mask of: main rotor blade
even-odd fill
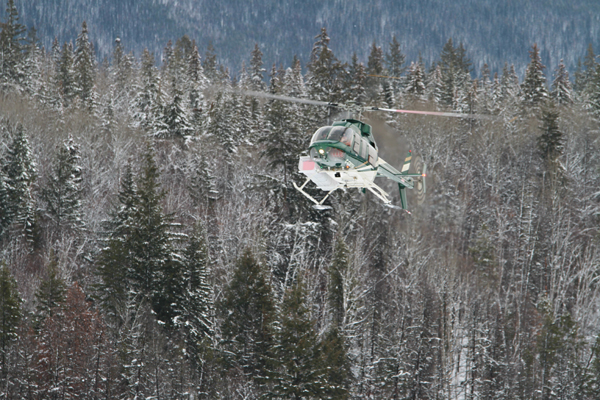
[[[379,111],[400,113],[409,114],[429,115],[449,117],[469,118],[476,119],[489,119],[491,116],[476,114],[457,113],[449,112],[423,111],[412,110],[396,109],[391,109],[375,107],[366,107],[363,111]]]
[[[293,102],[312,105],[323,106],[338,107],[338,104],[321,101],[306,99],[292,97],[261,92],[244,90],[240,90],[239,93],[251,96],[284,101]]]

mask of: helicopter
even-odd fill
[[[410,149],[400,171],[393,167],[379,156],[379,151],[370,125],[360,120],[361,113],[372,111],[441,116],[446,117],[480,117],[475,115],[447,112],[407,110],[362,106],[352,103],[341,104],[252,91],[242,91],[243,94],[277,100],[336,108],[359,115],[358,119],[347,118],[319,128],[313,135],[309,147],[307,156],[299,156],[298,172],[307,176],[306,181],[300,186],[293,182],[294,187],[314,204],[313,207],[320,210],[332,209],[324,203],[333,192],[339,189],[357,188],[364,193],[369,190],[386,205],[393,208],[399,208],[410,214],[407,202],[406,189],[416,189],[419,204],[423,202],[426,191],[426,173],[427,165],[421,161],[420,157],[413,157]],[[391,196],[373,181],[378,177],[384,177],[397,183],[400,195],[400,207],[392,204]],[[320,189],[328,193],[319,201],[304,190],[307,184],[312,181]],[[409,173],[412,162],[414,171]]]

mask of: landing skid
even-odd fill
[[[292,182],[295,188],[306,197],[314,203],[313,209],[322,210],[331,209],[332,207],[323,204],[331,194],[336,190],[340,188],[344,188],[344,186],[340,186],[335,188],[328,193],[321,201],[318,201],[308,193],[304,191],[304,188],[308,183],[312,179],[308,178],[301,186],[297,186],[295,182]],[[403,209],[392,204],[388,194],[384,190],[374,183],[371,183],[363,187],[367,189],[383,202],[386,206],[397,209]]]

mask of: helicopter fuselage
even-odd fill
[[[320,208],[328,195],[321,201],[316,200],[303,190],[307,183],[311,180],[321,190],[331,192],[337,189],[356,188],[369,190],[387,204],[391,203],[389,195],[373,182],[379,175],[393,180],[399,184],[402,208],[406,208],[405,188],[413,189],[413,177],[423,178],[422,174],[408,174],[411,157],[410,152],[401,171],[397,170],[378,157],[378,151],[369,125],[357,120],[348,119],[336,122],[331,126],[326,126],[318,129],[312,138],[309,148],[309,156],[300,157],[299,164],[299,172],[307,176],[306,182],[298,189]]]

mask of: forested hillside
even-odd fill
[[[139,58],[145,46],[161,60],[167,56],[162,53],[166,41],[186,34],[197,41],[199,47],[204,48],[210,43],[216,48],[222,63],[237,75],[237,71],[249,48],[258,42],[267,65],[274,63],[288,65],[296,54],[304,61],[308,59],[312,46],[312,38],[321,27],[326,27],[336,46],[338,56],[347,61],[355,51],[361,61],[366,61],[369,47],[374,41],[383,46],[396,36],[410,59],[416,60],[420,53],[428,67],[436,61],[440,49],[449,38],[464,44],[473,60],[475,73],[480,76],[484,62],[493,70],[500,72],[504,62],[514,63],[521,78],[527,61],[526,48],[537,42],[546,64],[555,69],[562,57],[569,68],[574,69],[590,43],[600,47],[600,3],[595,0],[523,0],[517,1],[447,0],[389,0],[367,1],[355,0],[333,1],[307,0],[231,0],[215,2],[208,0],[55,0],[35,1],[17,0],[16,4],[25,24],[36,27],[43,44],[49,48],[55,36],[61,42],[75,39],[82,21],[87,21],[99,59],[110,56],[115,38],[119,37]]]
[[[579,55],[585,64],[571,76],[563,63],[550,71],[534,42],[520,49],[530,59],[523,80],[508,63],[498,75],[484,70],[481,80],[472,78],[467,48],[448,39],[440,46],[434,67],[426,69],[420,59],[406,58],[396,40],[383,47],[367,47],[368,63],[336,55],[342,46],[330,39],[325,28],[310,33],[313,41],[311,56],[265,70],[261,45],[249,46],[234,80],[211,48],[201,49],[185,35],[165,44],[164,63],[147,50],[136,57],[126,43],[115,43],[109,62],[99,62],[84,22],[74,43],[57,41],[46,50],[27,33],[11,0],[0,33],[0,315],[0,397],[10,399],[120,398],[219,399],[596,399],[600,398],[599,232],[600,222],[600,66],[591,47]],[[480,114],[484,118],[450,118],[383,114],[362,116],[373,125],[383,159],[398,167],[409,148],[428,164],[428,191],[423,205],[409,196],[410,214],[386,207],[369,193],[336,191],[327,201],[333,209],[319,212],[291,184],[302,180],[296,166],[315,130],[337,117],[332,109],[247,96],[248,90],[317,100]],[[395,186],[382,180],[380,184],[400,202]],[[391,75],[402,79],[380,79],[370,75]]]

